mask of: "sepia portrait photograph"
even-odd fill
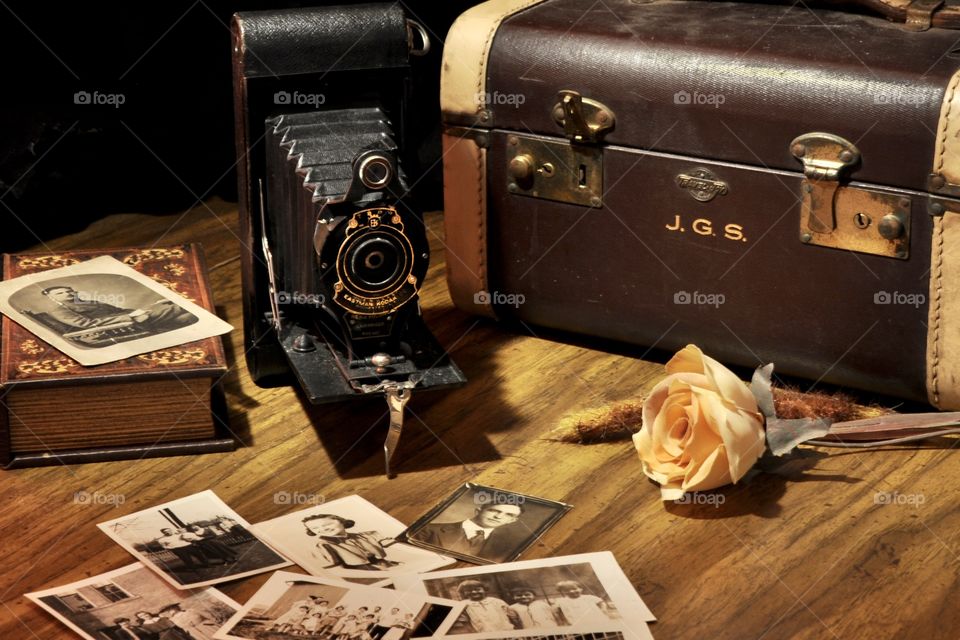
[[[402,576],[395,579],[395,588],[402,590],[418,590],[432,596],[465,602],[464,610],[449,633],[467,638],[508,637],[494,632],[571,632],[585,629],[596,631],[630,630],[629,640],[650,638],[647,623],[655,619],[609,552],[603,552],[516,562],[493,566],[449,570],[416,576]]]
[[[396,574],[429,571],[455,563],[453,559],[435,552],[417,548],[397,541],[396,537],[406,529],[405,525],[360,496],[354,495],[331,501],[254,525],[254,532],[312,575],[325,575],[367,581],[384,580]]]
[[[212,587],[179,592],[141,563],[134,563],[123,568],[60,587],[27,594],[28,598],[50,613],[81,637],[90,640],[213,640],[215,633],[239,610],[241,606]]]
[[[556,634],[542,634],[538,632],[513,631],[510,635],[496,634],[476,634],[469,637],[478,640],[520,640],[526,638],[533,640],[632,640],[645,637],[631,633],[625,629],[612,629],[608,630],[585,630],[573,632],[567,632]],[[466,640],[467,636],[456,636],[460,639]]]
[[[191,588],[224,582],[288,566],[290,562],[275,551],[252,532],[251,526],[209,490],[97,525],[107,535],[177,588]]]
[[[461,559],[476,563],[499,563],[514,560],[572,507],[567,504],[480,485],[466,483],[443,502],[413,524],[404,534],[403,539],[411,544],[449,554]]]
[[[96,365],[229,332],[232,326],[166,287],[109,256],[102,256],[73,265],[20,277],[0,283],[0,311],[49,344],[84,365]]]
[[[456,603],[425,596],[284,571],[279,571],[273,575],[223,627],[216,637],[223,640],[380,640],[407,640],[415,638],[443,637],[456,620],[462,607]]]

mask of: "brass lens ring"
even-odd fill
[[[368,156],[362,160],[358,168],[358,174],[361,181],[367,188],[379,190],[383,188],[393,179],[393,168],[390,162],[386,157],[377,154]]]

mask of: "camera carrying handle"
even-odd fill
[[[316,70],[343,71],[408,67],[411,49],[421,50],[422,45],[416,46],[412,28],[399,4],[378,3],[237,13],[234,18],[235,50],[235,65],[238,57],[243,77],[248,78],[288,76],[315,72]]]

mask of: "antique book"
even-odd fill
[[[228,369],[220,336],[216,336],[96,366],[82,366],[4,315],[0,345],[0,463],[6,468],[228,450],[235,448],[233,439],[223,435],[226,427],[220,380]],[[106,254],[113,257],[213,314],[214,308],[201,245],[194,244],[160,248],[3,255],[3,280],[72,265]]]

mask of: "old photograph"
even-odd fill
[[[52,346],[84,365],[96,365],[229,332],[230,325],[192,302],[110,256],[102,256],[73,265],[20,277],[0,283],[0,311]]]
[[[648,638],[646,623],[655,619],[609,552],[604,552],[517,562],[494,566],[442,571],[418,576],[402,576],[395,579],[395,587],[400,590],[418,590],[433,596],[466,602],[463,613],[451,630],[451,635],[514,631],[560,632],[586,628],[597,630],[630,629],[636,638]],[[503,637],[494,633],[489,638]]]
[[[455,560],[446,556],[398,542],[395,538],[405,530],[405,525],[360,496],[355,495],[334,500],[254,525],[254,532],[312,575],[326,575],[359,580],[385,579],[395,574],[428,571],[452,564]]]
[[[314,640],[406,640],[414,638],[442,637],[455,622],[462,606],[457,603],[416,594],[353,584],[332,579],[281,571],[273,575],[223,627],[216,637],[225,640],[300,640],[307,638]]]
[[[178,588],[189,588],[214,584],[289,566],[289,562],[254,534],[249,524],[233,511],[211,491],[206,491],[96,525],[105,533],[141,561]]]
[[[70,584],[25,595],[31,600],[47,611],[83,638],[92,640],[213,640],[215,634],[241,606],[212,587],[181,592],[172,587],[141,563],[135,563],[120,569]]]
[[[556,634],[541,634],[537,632],[526,632],[518,631],[509,635],[493,634],[482,636],[477,636],[477,640],[514,640],[528,639],[533,640],[632,640],[642,636],[632,634],[624,628],[619,630],[589,630]],[[464,638],[462,635],[457,638]]]
[[[436,550],[474,563],[496,563],[514,560],[572,507],[567,504],[480,485],[466,483],[447,499],[413,524],[404,534],[403,539],[417,546]]]

